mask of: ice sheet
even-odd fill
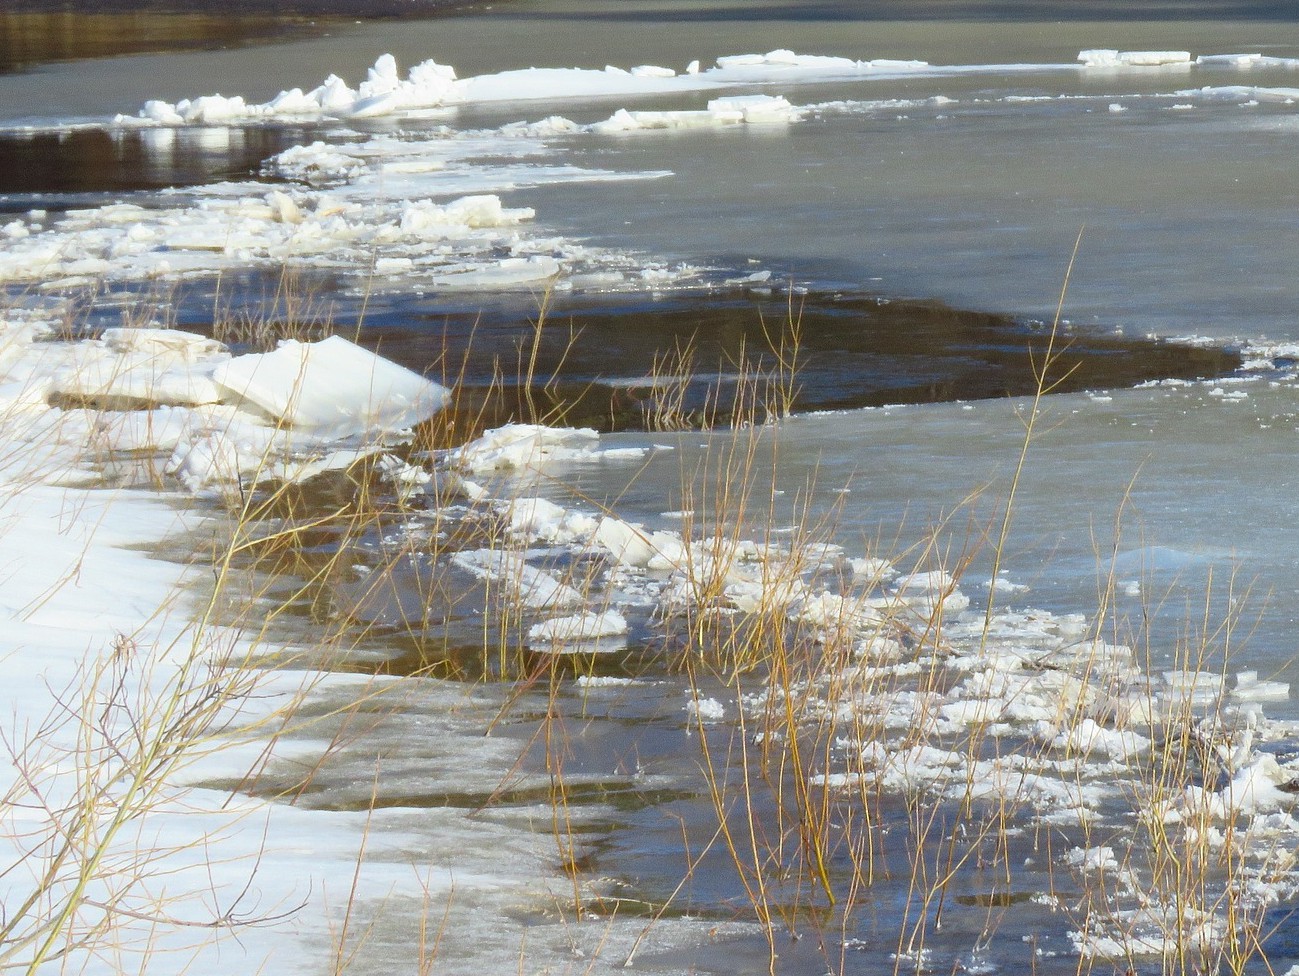
[[[561,102],[614,97],[640,97],[696,91],[730,86],[866,78],[876,79],[926,73],[987,71],[988,66],[936,68],[922,61],[866,60],[798,54],[784,50],[719,58],[714,67],[680,73],[662,66],[642,65],[627,69],[607,66],[602,70],[578,68],[528,68],[457,80],[455,70],[430,59],[414,66],[403,78],[392,55],[382,55],[356,90],[334,75],[312,90],[291,89],[264,103],[250,105],[243,97],[214,94],[171,103],[158,99],[148,101],[134,117],[118,115],[117,124],[212,124],[321,117],[358,118],[423,111],[458,105],[537,100]],[[1030,71],[1034,66],[1015,66]]]

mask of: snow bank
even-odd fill
[[[186,784],[216,777],[243,777],[268,753],[264,736],[240,731],[291,705],[313,676],[242,669],[237,665],[258,650],[232,630],[199,624],[204,608],[193,601],[211,585],[212,565],[188,566],[152,554],[172,536],[200,531],[207,513],[183,504],[167,482],[150,490],[110,488],[104,467],[148,470],[196,425],[243,414],[237,405],[210,402],[226,395],[212,375],[235,360],[219,342],[167,328],[109,329],[100,338],[73,342],[58,339],[58,320],[9,312],[0,317],[4,420],[0,427],[0,484],[6,516],[0,530],[0,560],[22,571],[7,573],[0,591],[0,670],[9,747],[0,766],[0,788],[8,799],[0,813],[1,893],[14,940],[26,938],[56,912],[84,879],[86,903],[73,904],[67,949],[56,964],[95,974],[165,964],[176,972],[256,968],[292,934],[246,927],[224,912],[252,892],[248,921],[267,920],[297,906],[323,931],[335,879],[350,875],[366,823],[357,815],[314,814]],[[346,387],[362,360],[345,353],[308,373],[307,382],[330,385],[348,410],[369,401]],[[57,854],[59,825],[78,837],[64,860]],[[325,744],[299,741],[293,749],[318,755]],[[399,387],[405,394],[424,389],[419,377]],[[248,426],[266,428],[266,419],[245,415]],[[37,912],[22,908],[41,889]],[[328,448],[329,440],[317,432],[316,447]],[[391,375],[375,366],[377,380]]]

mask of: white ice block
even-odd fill
[[[219,366],[213,377],[216,383],[235,397],[252,404],[289,426],[326,436],[345,437],[403,429],[434,415],[447,401],[450,393],[443,387],[407,369],[383,359],[341,337],[335,335],[315,344],[286,340],[272,353],[241,356]]]

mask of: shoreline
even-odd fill
[[[169,0],[125,0],[98,4],[92,13],[60,0],[0,0],[0,75],[30,71],[49,64],[133,55],[233,49],[325,36],[333,29],[366,21],[453,17],[495,5],[477,0],[366,0],[358,5],[344,0],[200,0],[188,4]]]
[[[435,16],[491,7],[506,0],[495,0],[486,3],[481,0],[365,0],[359,3],[348,0],[191,0],[106,0],[96,4],[94,13],[100,15],[154,14],[176,16],[206,14],[221,16],[263,15],[277,18],[292,17],[334,17],[344,20],[357,20]],[[80,5],[62,0],[0,0],[0,14],[75,14],[80,17],[87,15]]]

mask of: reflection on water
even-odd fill
[[[310,30],[308,23],[280,16],[218,13],[160,13],[142,12],[96,13],[68,12],[0,13],[0,73],[23,70],[42,63],[138,53],[222,48],[258,41],[273,41]]]
[[[200,184],[256,174],[263,159],[305,139],[302,129],[273,129],[212,127],[188,129],[91,129],[56,132],[22,132],[0,136],[0,201],[5,194],[43,194],[121,192]]]
[[[779,382],[779,350],[796,366],[794,409],[806,411],[988,399],[1032,394],[1037,363],[1050,335],[1045,323],[954,307],[935,301],[821,293],[798,296],[731,290],[661,296],[577,294],[551,297],[541,327],[536,329],[539,295],[375,297],[350,292],[324,274],[297,278],[294,285],[328,316],[332,330],[357,338],[387,358],[461,389],[461,409],[489,426],[556,410],[567,424],[607,431],[652,428],[651,412],[673,390],[680,395],[678,420],[707,426],[732,421],[738,387]],[[1126,388],[1161,379],[1193,380],[1223,377],[1241,367],[1239,351],[1216,345],[1190,345],[1102,330],[1065,326],[1058,338],[1056,392]],[[275,274],[229,274],[222,281],[224,314],[256,316],[280,283]],[[201,332],[212,328],[212,289],[197,282],[172,294],[181,326]],[[277,321],[288,314],[278,307],[270,318]]]
[[[571,300],[551,308],[533,358],[531,344],[522,343],[538,380],[561,399],[570,421],[607,430],[641,426],[646,405],[662,395],[665,384],[682,386],[682,410],[694,417],[734,402],[734,386],[745,377],[774,377],[781,347],[797,359],[797,409],[814,410],[981,399],[1030,394],[1034,383],[1033,356],[1045,348],[1047,329],[1008,317],[955,309],[936,302],[816,295],[794,300],[733,294],[683,297],[653,301]],[[409,315],[370,315],[365,329],[387,356],[422,372],[436,367],[435,360],[449,361],[466,386],[492,387],[507,400],[513,390],[498,378],[518,375],[521,324],[527,321],[528,309],[464,314],[431,313],[424,329],[409,328]],[[1240,367],[1240,355],[1213,347],[1192,347],[1084,329],[1062,338],[1059,391],[1126,387],[1169,377],[1192,379],[1221,376]]]

